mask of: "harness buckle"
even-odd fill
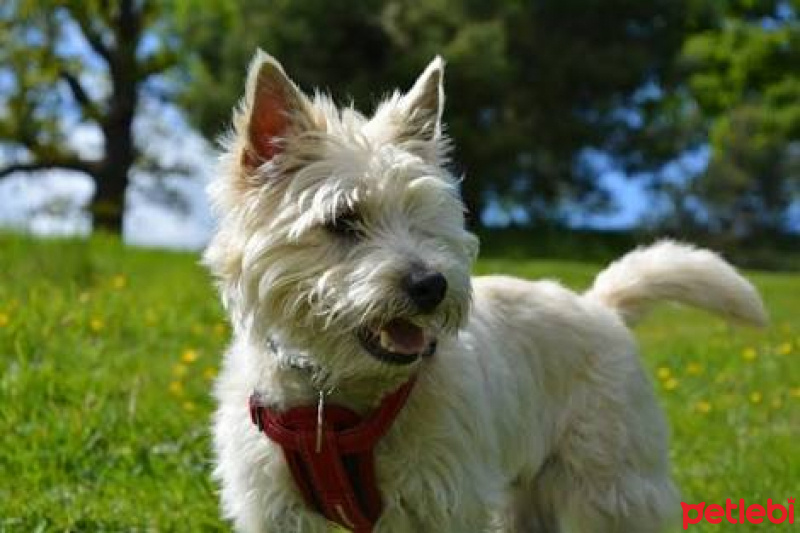
[[[249,410],[252,423],[257,426],[259,432],[264,433],[264,428],[262,416],[264,408],[260,400],[260,396],[257,392],[253,392],[249,398]]]

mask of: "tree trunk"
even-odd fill
[[[102,128],[106,142],[106,151],[105,156],[94,178],[96,189],[90,205],[94,230],[103,230],[118,236],[122,235],[126,191],[129,183],[130,172],[133,166],[135,155],[132,132],[133,112],[136,100],[131,97],[125,104],[113,107]]]
[[[111,108],[102,126],[106,149],[104,158],[95,177],[95,193],[90,206],[95,230],[104,230],[117,235],[121,235],[125,205],[125,195],[129,182],[129,176],[135,160],[135,148],[133,140],[133,121],[136,105],[136,88],[135,81],[129,79],[116,83],[114,93],[111,98]]]
[[[125,206],[125,193],[128,183],[128,169],[110,169],[110,171],[102,173],[95,178],[95,192],[91,201],[90,208],[94,232],[101,231],[118,236],[122,235]]]
[[[121,0],[114,30],[117,40],[117,46],[109,60],[109,72],[112,84],[108,114],[101,123],[105,146],[104,158],[95,177],[96,190],[91,203],[94,230],[104,230],[118,236],[122,234],[125,205],[125,195],[136,154],[133,136],[133,123],[138,101],[138,69],[136,50],[141,34],[141,12],[135,10],[132,0]]]

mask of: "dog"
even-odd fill
[[[637,345],[630,329],[656,301],[667,300],[693,305],[742,323],[763,326],[768,319],[758,293],[734,268],[710,251],[666,240],[631,252],[601,272],[590,289],[579,295],[552,281],[527,281],[506,276],[470,277],[479,242],[466,228],[458,180],[447,171],[450,143],[442,127],[444,62],[435,57],[407,93],[390,94],[369,117],[350,107],[338,108],[326,94],[304,95],[276,60],[260,50],[249,67],[244,98],[233,114],[233,131],[225,141],[220,173],[208,188],[220,221],[202,259],[215,278],[234,331],[214,390],[218,405],[213,424],[216,476],[220,483],[223,514],[238,531],[252,533],[324,533],[331,528],[382,533],[468,533],[489,531],[515,533],[655,533],[665,530],[679,514],[679,494],[671,478],[668,457],[668,426],[637,356]],[[370,480],[354,475],[327,415],[339,413],[360,423],[391,402],[394,411],[362,458],[369,467]],[[316,419],[288,437],[295,449],[279,438],[285,413]],[[361,498],[379,502],[365,521]],[[319,481],[330,474],[339,492]]]

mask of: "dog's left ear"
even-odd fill
[[[406,115],[400,137],[409,138],[428,141],[437,139],[441,133],[441,121],[444,103],[443,77],[444,73],[444,61],[440,56],[436,56],[419,77],[409,92],[401,99],[401,105]]]

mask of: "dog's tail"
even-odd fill
[[[767,322],[767,314],[757,290],[730,265],[713,252],[670,241],[661,241],[651,246],[637,249],[612,264],[598,275],[592,288],[587,291],[586,296],[599,301],[618,311],[628,324],[635,324],[658,300],[670,300],[699,307],[732,320],[755,326],[764,326]]]

